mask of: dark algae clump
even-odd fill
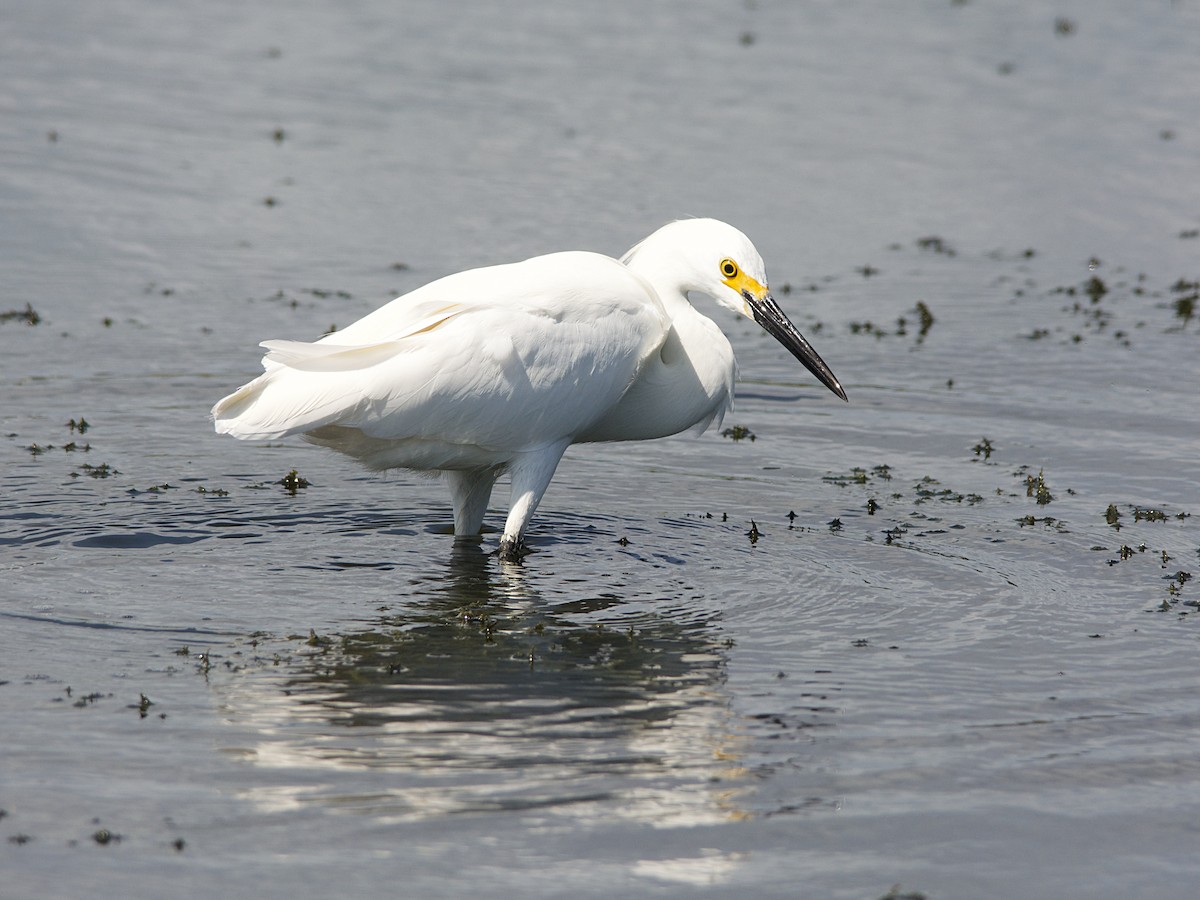
[[[275,483],[282,486],[288,493],[294,496],[299,490],[308,488],[312,485],[307,479],[300,475],[296,469],[291,469],[288,474]]]

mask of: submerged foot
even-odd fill
[[[499,558],[503,561],[520,563],[529,552],[529,550],[522,539],[505,536],[501,540],[498,552]]]

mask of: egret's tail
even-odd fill
[[[240,388],[217,402],[211,411],[216,432],[246,440],[264,440],[277,439],[291,433],[284,423],[277,422],[270,428],[261,403],[268,377],[264,375]]]
[[[343,347],[295,342],[265,342],[264,374],[222,399],[212,408],[215,431],[246,440],[272,440],[310,431],[354,415],[365,401],[355,374],[395,353],[395,346]]]

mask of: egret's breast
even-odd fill
[[[722,416],[729,407],[732,398],[733,356],[727,341],[715,326],[717,341],[703,341],[700,335],[693,335],[690,342],[673,326],[658,352],[648,359],[637,377],[617,404],[576,438],[577,442],[644,440],[665,437],[695,428],[702,430]]]

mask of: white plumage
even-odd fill
[[[834,375],[771,299],[761,258],[744,234],[717,220],[695,218],[665,225],[618,260],[585,251],[564,252],[455,274],[418,288],[318,342],[266,341],[263,374],[217,403],[212,411],[217,431],[248,440],[274,440],[296,434],[354,457],[373,469],[402,468],[442,473],[452,492],[456,534],[478,534],[496,478],[507,471],[512,479],[512,502],[500,545],[503,558],[520,558],[526,527],[566,447],[577,442],[651,439],[717,423],[731,404],[736,366],[731,345],[716,325],[691,307],[686,293],[698,291],[759,322],[839,396],[846,398]]]

